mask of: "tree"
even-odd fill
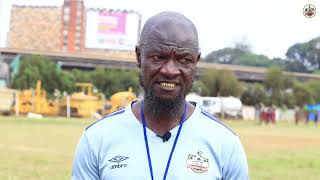
[[[204,59],[204,61],[212,63],[232,64],[232,63],[237,56],[240,56],[237,54],[243,53],[242,51],[238,49],[229,48],[225,48],[223,49],[219,49],[221,50],[214,51],[208,54]]]
[[[294,108],[296,104],[296,98],[293,92],[292,91],[291,89],[290,91],[286,91],[283,93],[282,102],[283,100],[282,104],[283,103],[282,105],[284,105],[288,108]]]
[[[37,80],[41,80],[42,82],[42,88],[46,89],[49,93],[53,93],[55,88],[59,87],[61,82],[58,70],[57,69],[55,64],[46,57],[38,55],[28,55],[22,57],[22,61],[19,70],[18,74],[13,78],[12,86],[13,88],[22,89],[35,88]]]
[[[313,39],[308,42],[304,43],[297,43],[290,47],[287,52],[286,55],[289,60],[294,61],[298,61],[303,64],[306,65],[309,70],[313,70],[320,69],[320,37],[318,37]]]
[[[201,96],[209,96],[209,91],[208,87],[201,81],[199,80],[194,82],[192,87],[191,92],[193,92]]]
[[[130,70],[105,69],[101,68],[97,68],[91,75],[92,83],[95,84],[98,89],[106,95],[106,97],[110,97],[113,94],[119,91],[127,91],[129,87],[132,87],[134,92],[138,92],[140,86],[138,72]]]
[[[311,91],[310,87],[306,86],[304,83],[296,82],[293,87],[293,91],[296,101],[296,105],[302,107],[306,104],[313,104],[314,102],[314,100],[312,94],[312,89]]]
[[[315,102],[316,103],[320,103],[320,82],[315,80],[313,80],[306,83],[306,84],[309,88],[311,90],[312,96]]]
[[[59,88],[57,87],[60,91],[64,91],[68,93],[69,94],[70,94],[75,91],[76,91],[76,89],[75,85],[77,81],[76,80],[75,75],[71,72],[65,71],[61,71],[60,75],[61,79],[60,85]]]
[[[233,64],[248,66],[265,67],[276,66],[276,63],[269,59],[267,56],[254,54],[252,53],[244,53],[234,60]]]
[[[209,96],[239,96],[241,93],[241,86],[234,74],[230,71],[228,70],[206,70],[200,78],[200,82],[201,81],[206,85],[209,90]]]
[[[264,83],[266,88],[275,91],[280,91],[284,86],[284,77],[282,69],[275,67],[268,69],[268,73],[267,71]]]
[[[256,84],[247,84],[246,88],[245,89],[240,98],[243,104],[248,105],[255,105],[261,103],[265,104],[267,96],[265,91],[263,85],[255,83]]]
[[[298,61],[286,61],[285,65],[285,69],[288,71],[295,72],[307,73],[309,72],[307,68],[302,62]]]
[[[277,67],[271,67],[273,68],[269,68],[268,72],[266,73],[266,77],[264,83],[265,86],[268,93],[268,100],[266,103],[269,105],[275,105],[282,106],[283,102],[284,94],[283,94],[285,90],[290,89],[292,85],[292,81],[288,77],[283,74],[283,70],[281,68]]]
[[[99,91],[103,93],[108,97],[116,92],[121,91],[126,91],[131,86],[136,93],[139,89],[139,81],[138,72],[131,70],[126,70],[108,69],[98,68],[93,71],[83,71],[75,69],[71,71],[62,71],[57,68],[55,64],[46,57],[38,55],[33,55],[29,56],[24,56],[18,73],[14,78],[12,84],[12,88],[23,89],[35,88],[37,80],[42,80],[42,88],[46,90],[49,95],[53,94],[55,89],[59,89],[61,92],[65,91],[70,94],[77,90],[75,84],[78,82],[86,82],[91,83],[98,88]]]
[[[240,65],[249,66],[264,67],[279,66],[283,67],[284,65],[283,60],[279,58],[271,59],[264,55],[260,55],[253,53],[252,52],[237,48],[225,48],[220,50],[214,51],[207,55],[204,60],[207,62],[215,63],[230,64]]]
[[[316,70],[311,73],[315,74],[319,74],[320,76],[320,69],[318,70]]]

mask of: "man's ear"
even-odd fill
[[[201,55],[200,51],[197,58],[197,63],[200,59]]]
[[[137,63],[136,64],[138,68],[141,68],[141,52],[139,46],[136,46],[135,49]]]

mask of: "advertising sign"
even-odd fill
[[[105,10],[101,11],[88,10],[87,13],[86,29],[85,40],[85,44],[86,48],[110,49],[119,50],[134,50],[136,44],[138,39],[139,23],[139,15],[135,13],[117,12]]]

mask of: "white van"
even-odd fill
[[[221,116],[222,114],[233,117],[237,117],[242,114],[241,113],[242,107],[242,102],[237,98],[231,96],[229,97],[205,97],[197,96],[193,94],[186,96],[186,100],[195,102],[203,109],[209,113],[216,116]]]

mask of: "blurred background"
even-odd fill
[[[196,102],[214,116],[217,116],[238,133],[244,145],[248,158],[251,179],[320,179],[320,132],[318,123],[320,119],[320,16],[317,12],[320,2],[311,0],[279,1],[272,0],[264,2],[251,0],[233,1],[195,1],[169,0],[157,1],[139,0],[133,1],[125,0],[97,1],[79,0],[14,0],[8,1],[0,0],[0,179],[70,179],[73,154],[75,146],[85,127],[105,115],[143,97],[143,92],[140,87],[134,49],[145,21],[153,15],[163,11],[177,11],[190,18],[198,29],[201,53],[196,79],[187,100]]]

